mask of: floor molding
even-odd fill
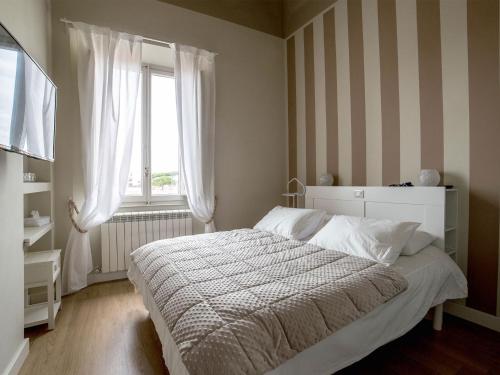
[[[500,332],[500,317],[488,314],[461,304],[450,302],[445,303],[445,312],[463,319],[467,320],[495,331]]]
[[[7,366],[5,370],[4,375],[17,375],[21,368],[28,355],[29,351],[29,339],[25,338],[22,342],[14,354],[10,362]]]
[[[127,279],[127,271],[116,271],[118,272],[96,273],[90,273],[87,278],[87,282],[89,286],[90,285],[103,282],[112,281],[116,280]]]

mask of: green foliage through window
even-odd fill
[[[175,183],[175,177],[179,174],[176,172],[161,172],[157,173],[153,173],[152,176],[152,185],[155,186],[160,187],[167,186],[171,185]]]

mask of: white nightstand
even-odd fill
[[[24,315],[25,313],[24,324],[25,328],[42,324],[48,323],[48,329],[54,329],[55,323],[55,318],[61,306],[61,277],[60,256],[61,250],[49,250],[47,251],[29,252],[25,254],[24,262],[25,280],[24,286],[25,304]],[[47,293],[48,301],[44,303],[30,304],[28,292],[30,288],[42,287],[47,286]]]

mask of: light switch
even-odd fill
[[[354,196],[357,198],[364,198],[364,190],[355,190],[354,192]]]

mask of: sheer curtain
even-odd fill
[[[84,190],[84,202],[76,221],[80,228],[88,230],[108,220],[119,207],[125,192],[129,172],[136,105],[139,96],[140,82],[142,38],[82,23],[76,23],[69,29],[71,51],[77,74],[80,109],[82,161]],[[63,273],[63,292],[70,293],[87,286],[87,275],[92,269],[91,249],[88,233],[81,233],[72,227],[65,251]]]
[[[215,208],[214,177],[215,118],[215,80],[214,53],[192,47],[174,44],[175,56],[175,64],[174,73],[176,81],[176,96],[179,136],[179,143],[182,174],[188,203],[194,217],[205,223],[205,232],[215,232],[214,218]]]

